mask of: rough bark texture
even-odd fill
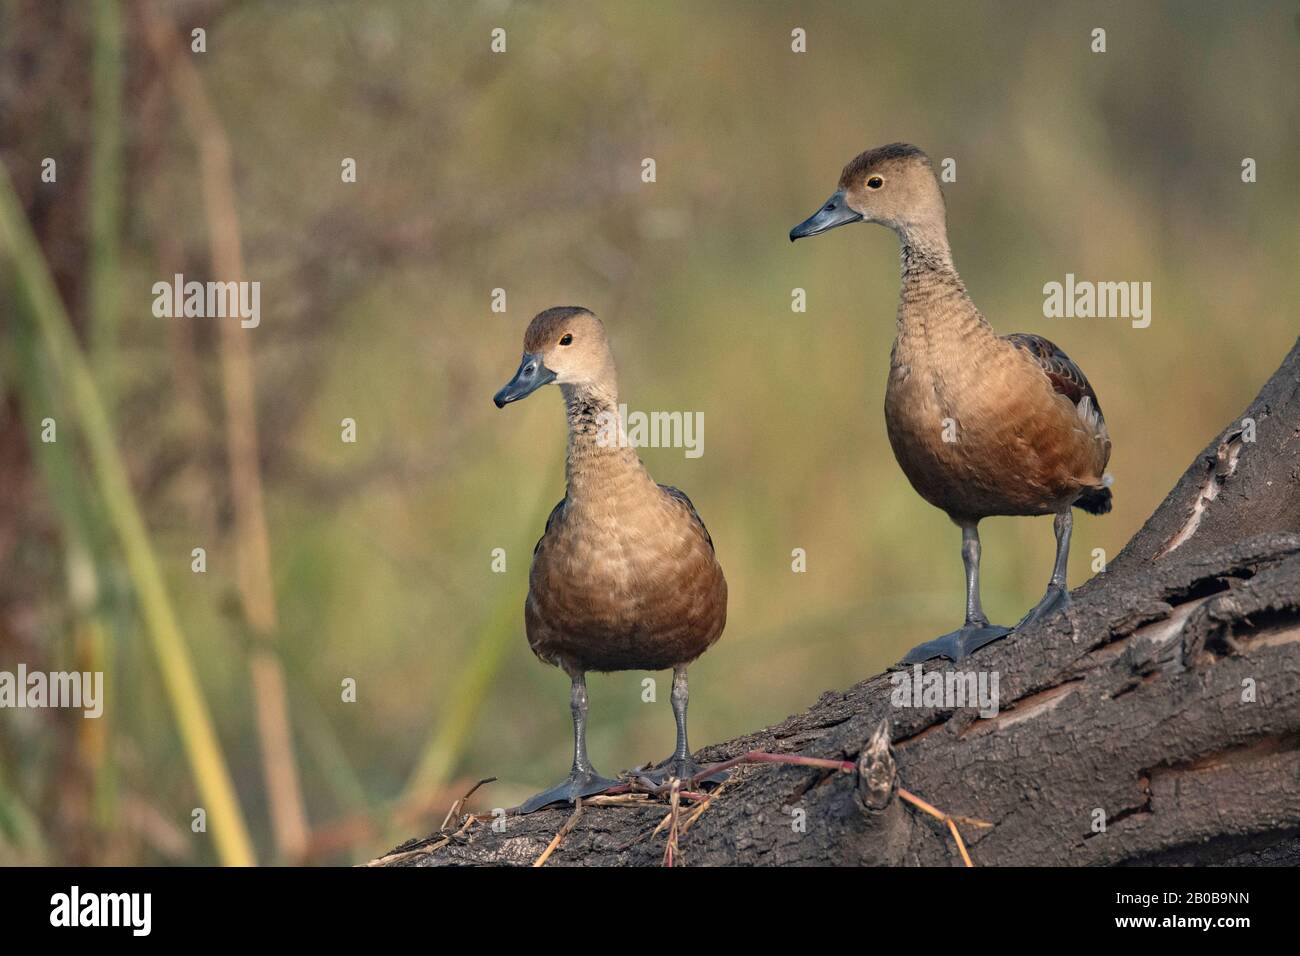
[[[897,798],[899,785],[949,814],[988,821],[990,828],[958,824],[976,865],[1183,863],[1300,863],[1300,342],[1247,410],[1213,439],[1109,568],[1076,591],[1068,613],[1000,641],[957,667],[933,661],[925,669],[998,672],[1001,712],[986,719],[973,710],[894,707],[889,672],[823,697],[807,711],[776,726],[704,750],[702,762],[759,750],[856,761],[881,721],[888,721],[893,746],[871,756],[875,771],[859,786],[858,774],[773,764],[748,765],[681,838],[677,865],[962,865],[947,827]],[[660,865],[665,834],[649,835],[667,811],[659,804],[588,808],[546,865]],[[571,815],[566,807],[508,820],[504,833],[476,824],[436,850],[395,860],[393,865],[532,864]],[[408,850],[444,842],[437,834],[397,848]],[[806,832],[796,832],[790,807],[806,813]],[[880,780],[892,748],[897,780]]]

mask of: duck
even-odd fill
[[[1111,480],[1106,471],[1112,444],[1096,393],[1079,366],[1049,339],[1030,333],[997,334],[972,301],[956,269],[949,244],[944,196],[929,156],[912,144],[895,143],[863,151],[843,168],[835,193],[812,215],[789,231],[791,242],[855,223],[876,223],[895,231],[901,245],[901,287],[884,406],[888,438],[896,460],[917,494],[942,511],[961,529],[961,550],[966,582],[965,618],[962,627],[910,650],[903,660],[908,664],[942,657],[956,662],[1012,632],[1066,610],[1070,601],[1066,578],[1074,508],[1098,516],[1112,510]],[[1053,516],[1056,553],[1045,596],[1012,628],[990,624],[981,607],[979,521],[990,516]]]
[[[557,384],[563,397],[568,425],[565,496],[552,510],[533,553],[524,616],[527,640],[538,659],[562,669],[571,679],[570,706],[574,731],[574,758],[568,778],[520,805],[520,814],[604,792],[622,781],[601,776],[593,767],[586,748],[587,672],[672,669],[671,703],[677,728],[674,753],[656,766],[639,769],[636,775],[660,786],[673,778],[719,783],[723,774],[702,776],[687,740],[688,666],[720,639],[726,623],[727,585],[711,537],[690,498],[678,488],[656,483],[625,436],[618,408],[617,371],[604,324],[586,307],[553,307],[536,315],[525,330],[522,359],[512,379],[493,396],[498,409],[522,399],[548,384]]]

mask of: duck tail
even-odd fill
[[[1102,515],[1109,513],[1112,508],[1112,493],[1109,487],[1087,487],[1075,502],[1075,506],[1091,514]]]

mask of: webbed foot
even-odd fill
[[[937,638],[919,645],[908,652],[903,659],[904,663],[919,663],[935,658],[946,658],[953,661],[959,661],[969,656],[981,648],[1011,633],[1012,629],[986,623],[981,624],[973,623]]]
[[[619,785],[622,781],[602,777],[593,770],[583,772],[573,771],[565,782],[532,797],[519,806],[518,813],[522,815],[528,814],[554,803],[573,803],[580,797],[587,797],[599,794]]]
[[[729,778],[730,772],[723,770],[701,777],[704,768],[689,756],[684,759],[677,754],[654,766],[632,771],[631,776],[649,781],[657,786],[664,786],[674,777],[695,784],[720,784]]]
[[[1041,601],[1026,614],[1016,626],[1016,631],[1045,619],[1069,607],[1071,602],[1068,591],[1061,585],[1050,585]]]

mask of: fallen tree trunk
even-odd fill
[[[997,673],[1000,706],[995,716],[968,708],[895,706],[891,672],[824,696],[808,710],[772,728],[705,749],[700,761],[724,760],[755,750],[847,761],[846,771],[762,763],[745,765],[678,839],[677,861],[695,865],[962,865],[949,825],[900,798],[900,787],[952,816],[976,865],[1175,863],[1300,863],[1300,342],[1245,413],[1210,442],[1148,521],[1104,572],[1076,591],[1069,612],[992,645],[959,666],[933,660],[925,671]],[[506,820],[504,829],[466,818],[375,861],[387,865],[532,864],[570,819],[572,810],[560,807]],[[547,865],[659,865],[666,835],[650,833],[666,817],[666,802],[645,800],[618,806],[588,806],[548,858]],[[868,739],[883,725],[889,730],[867,754]]]

